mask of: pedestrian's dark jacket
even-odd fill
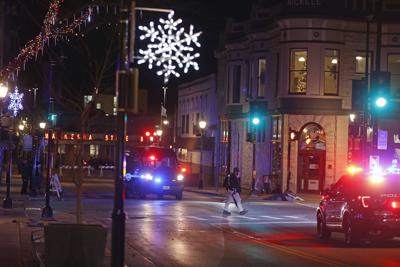
[[[28,163],[22,163],[21,171],[21,175],[23,179],[29,179],[30,175],[31,177],[32,171],[32,166]]]
[[[233,173],[230,173],[227,178],[227,189],[230,190],[237,190],[235,191],[239,192],[241,191],[239,178]]]

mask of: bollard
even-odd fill
[[[100,177],[104,176],[103,175],[103,166],[100,166]]]
[[[91,168],[89,165],[87,168],[87,176],[90,176],[91,174]]]
[[[64,167],[60,166],[59,171],[59,175],[62,176],[63,174],[62,170],[63,168]]]

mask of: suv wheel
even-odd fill
[[[180,193],[179,191],[176,195],[176,199],[178,200],[182,200],[183,196],[182,190]]]
[[[324,221],[321,213],[319,212],[317,216],[317,233],[319,238],[322,239],[329,239],[331,235],[331,233],[327,227],[325,221]]]
[[[358,245],[360,241],[360,237],[358,232],[353,226],[350,219],[347,217],[345,217],[343,231],[344,229],[345,241],[346,244],[351,246]]]

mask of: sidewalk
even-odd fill
[[[206,195],[218,197],[226,197],[226,193],[225,189],[221,187],[216,192],[215,187],[208,187],[201,189],[200,189],[196,187],[185,187],[184,191],[191,192]],[[248,190],[243,190],[242,194],[241,194],[246,201],[275,201],[273,200],[269,200],[268,198],[274,195],[272,194],[251,194],[250,196],[250,191]],[[295,194],[299,197],[305,201],[297,200],[295,201],[302,202],[312,204],[318,204],[322,197],[318,194],[305,194],[299,193],[301,194]]]

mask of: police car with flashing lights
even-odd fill
[[[391,238],[400,236],[400,176],[395,174],[389,174],[385,175],[377,173],[359,172],[343,176],[327,190],[321,192],[322,197],[316,215],[318,236],[322,239],[329,239],[332,232],[340,232],[344,233],[345,241],[348,245],[357,245],[362,239]]]
[[[177,200],[181,200],[183,195],[184,183],[184,175],[180,170],[175,152],[171,149],[162,147],[152,146],[145,146],[141,147],[130,148],[126,155],[126,173],[124,177],[125,185],[125,194],[127,197],[136,196],[144,198],[149,194],[156,194],[160,199],[165,195],[171,195],[175,196]]]

